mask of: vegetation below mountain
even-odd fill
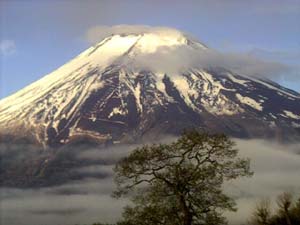
[[[161,144],[147,145],[136,149],[128,156],[120,160],[115,167],[115,181],[117,185],[117,189],[114,193],[115,198],[124,197],[129,197],[132,203],[125,207],[121,221],[116,224],[121,225],[135,225],[139,224],[148,225],[155,225],[159,224],[172,225],[183,225],[206,224],[216,225],[221,224],[227,224],[227,219],[222,215],[226,211],[235,211],[236,209],[234,200],[223,192],[222,186],[225,181],[236,179],[245,176],[251,176],[250,165],[249,159],[237,158],[238,151],[234,146],[234,142],[224,135],[213,135],[205,133],[200,133],[196,131],[185,132],[177,141],[170,144]]]
[[[248,225],[300,225],[300,196],[297,201],[293,201],[293,198],[291,194],[285,192],[278,196],[276,203],[277,203],[277,210],[273,214],[271,208],[271,203],[270,199],[266,198],[261,200],[257,205],[252,217]]]

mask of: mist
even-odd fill
[[[172,74],[177,74],[187,69],[194,68],[204,69],[215,68],[226,68],[226,69],[241,75],[252,76],[274,80],[286,79],[287,80],[294,80],[299,79],[299,68],[295,67],[272,60],[268,60],[257,57],[253,52],[249,53],[225,52],[221,52],[209,47],[204,49],[195,49],[184,45],[180,46],[163,46],[158,48],[155,52],[147,53],[140,53],[134,60],[126,58],[123,63],[134,67],[138,70],[142,70],[146,69],[157,72]],[[105,38],[115,34],[124,35],[134,35],[146,33],[150,33],[164,35],[164,34],[171,35],[175,38],[184,35],[190,40],[199,42],[206,47],[206,43],[201,43],[201,40],[197,40],[190,34],[186,32],[167,27],[154,27],[142,25],[125,25],[107,26],[95,26],[88,29],[85,35],[86,40],[93,44],[98,43]]]
[[[89,178],[70,182],[60,185],[35,189],[27,189],[1,188],[0,192],[1,196],[0,206],[1,218],[0,223],[4,225],[38,225],[42,224],[47,225],[58,225],[91,224],[95,222],[116,222],[121,216],[122,208],[130,202],[126,199],[115,199],[110,196],[115,188],[113,180],[113,168],[115,163],[139,145],[127,145],[125,146],[111,147],[104,150],[95,148],[87,149],[76,155],[80,159],[103,160],[105,164],[95,164],[74,169],[78,172],[87,175],[91,174],[104,173],[108,175],[101,179]],[[295,197],[300,195],[300,181],[299,177],[300,165],[300,144],[293,144],[285,145],[259,140],[243,140],[235,139],[240,156],[251,158],[251,167],[255,175],[251,178],[244,178],[228,183],[224,187],[226,192],[236,200],[238,211],[234,213],[226,213],[230,225],[237,225],[244,224],[249,217],[258,199],[265,197],[270,197],[273,202],[277,195],[285,191],[293,193]],[[173,141],[174,137],[168,137],[165,142]]]
[[[274,142],[270,142],[262,140],[240,140],[236,139],[237,147],[240,151],[240,156],[251,158],[251,167],[254,172],[253,178],[247,179],[243,178],[227,184],[225,188],[229,195],[236,199],[238,211],[234,213],[226,213],[227,216],[232,225],[236,225],[245,224],[249,218],[259,200],[263,198],[270,198],[273,210],[276,209],[276,197],[283,192],[289,192],[293,194],[295,198],[300,196],[300,181],[299,177],[300,165],[300,144],[287,144],[285,145]]]

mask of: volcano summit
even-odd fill
[[[229,68],[198,62],[199,58],[204,58],[214,52],[204,45],[183,33],[172,29],[160,29],[153,31],[118,33],[111,34],[58,69],[14,94],[0,101],[0,135],[9,141],[24,138],[40,145],[58,147],[79,139],[86,139],[100,143],[133,142],[139,138],[155,138],[163,134],[179,134],[183,129],[195,127],[213,132],[222,132],[234,137],[249,138],[277,138],[283,140],[300,140],[300,94],[268,80],[242,74],[238,74]]]

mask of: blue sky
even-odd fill
[[[1,74],[0,81],[0,98],[7,96],[22,88],[64,64],[90,45],[85,37],[88,30],[96,26],[109,26],[121,24],[140,24],[154,26],[166,26],[176,28],[192,34],[198,39],[210,47],[225,52],[233,52],[249,54],[270,61],[275,61],[288,65],[293,70],[273,79],[285,86],[300,92],[300,0],[254,0],[250,1],[234,0],[212,0],[182,1],[170,0],[160,1],[156,0],[148,1],[139,0],[117,1],[111,0],[107,1],[103,0],[96,1],[90,0],[83,1],[69,0],[0,0],[0,18],[1,22],[0,33],[0,69]]]

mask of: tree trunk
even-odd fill
[[[180,196],[180,201],[181,207],[183,211],[184,216],[183,221],[184,219],[183,224],[184,225],[192,225],[192,214],[191,214],[189,209],[187,205],[183,196],[181,194]]]
[[[286,221],[287,225],[292,225],[288,211],[286,211],[285,214]]]

